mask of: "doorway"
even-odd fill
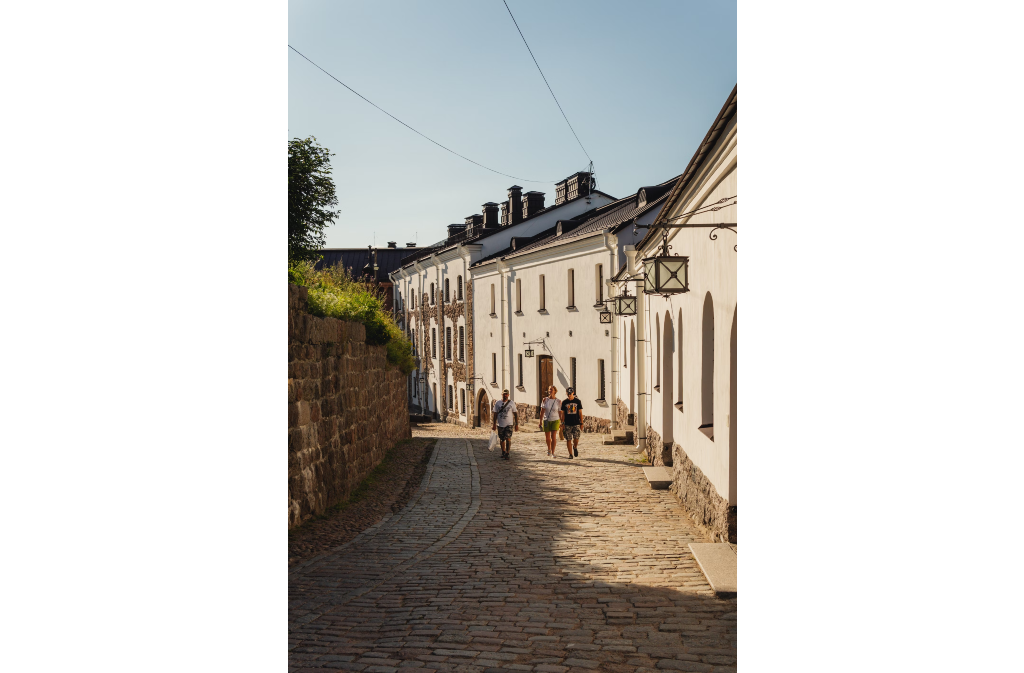
[[[490,406],[488,397],[485,391],[481,388],[478,398],[478,410],[476,422],[476,427],[482,427],[490,424]]]
[[[544,398],[548,396],[548,388],[554,384],[553,361],[551,356],[543,355],[538,357],[538,374],[539,388],[537,405],[540,406]]]

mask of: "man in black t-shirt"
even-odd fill
[[[582,402],[575,395],[574,388],[570,387],[566,389],[567,397],[562,403],[560,413],[564,436],[566,441],[570,459],[578,455],[578,445],[582,423]]]

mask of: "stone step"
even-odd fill
[[[668,489],[673,480],[673,474],[668,468],[659,466],[657,467],[643,467],[644,474],[648,481],[652,489]]]
[[[720,595],[737,595],[737,559],[736,554],[731,545],[726,543],[690,543],[689,547],[700,568],[705,575],[713,590]]]

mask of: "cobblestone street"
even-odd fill
[[[669,491],[652,491],[624,446],[603,446],[606,435],[583,435],[579,458],[568,460],[563,442],[555,459],[547,458],[541,432],[516,433],[510,462],[500,461],[500,451],[487,452],[488,432],[434,424],[414,429],[414,436],[440,437],[421,485],[403,510],[388,516],[344,545],[296,565],[289,572],[289,670],[336,669],[362,671],[468,671],[511,670],[544,672],[677,670],[718,672],[736,670],[736,599],[716,599],[687,548],[688,541],[704,542]]]

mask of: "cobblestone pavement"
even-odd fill
[[[414,429],[416,436],[445,436],[438,442],[422,484],[406,507],[335,550],[295,566],[289,573],[290,672],[332,669],[363,671],[473,671],[510,670],[547,672],[680,670],[717,672],[736,670],[736,599],[716,599],[685,545],[702,540],[670,493],[650,490],[640,469],[619,446],[602,446],[607,435],[583,435],[578,459],[557,458],[547,459],[542,433],[516,433],[509,463],[485,449],[489,432],[446,426]]]
[[[361,532],[379,522],[386,514],[400,511],[408,502],[420,484],[429,460],[435,437],[423,436],[404,441],[389,451],[386,458],[379,466],[381,472],[363,494],[353,494],[352,499],[341,511],[329,512],[322,518],[314,518],[289,531],[289,567],[323,553],[327,552],[352,539]]]

